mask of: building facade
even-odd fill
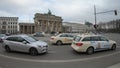
[[[71,33],[83,33],[88,31],[90,31],[94,29],[93,27],[89,27],[87,25],[81,24],[80,23],[69,23],[69,22],[65,22],[63,23],[63,26],[65,26],[66,27],[66,30],[62,30],[66,32],[71,32]],[[66,30],[68,30],[66,31]],[[67,27],[66,26],[67,26]]]
[[[19,23],[19,32],[23,34],[31,34],[35,33],[35,24],[33,23]]]
[[[36,13],[34,18],[35,26],[35,32],[44,32],[48,33],[53,32],[62,32],[62,18],[58,16],[52,15],[51,12],[47,12],[49,13],[47,14]]]
[[[0,33],[5,33],[16,34],[18,31],[18,17],[0,17]]]
[[[72,29],[72,28],[73,27],[69,26],[63,24],[62,32],[67,33],[71,33]]]
[[[119,32],[120,34],[120,19],[116,20],[114,20],[109,22],[99,23],[98,26],[98,30],[102,32],[102,31],[105,32],[117,32],[118,33]]]

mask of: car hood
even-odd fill
[[[43,46],[47,46],[49,45],[45,42],[41,41],[38,41],[31,43],[32,45]]]

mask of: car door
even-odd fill
[[[28,43],[24,43],[24,42],[28,42],[23,38],[21,37],[17,37],[16,49],[17,49],[22,52],[28,52],[29,46],[29,44]]]
[[[8,45],[9,46],[11,50],[13,50],[17,51],[19,49],[16,49],[16,45],[17,41],[16,43],[16,37],[8,37],[6,40],[5,45]]]
[[[82,39],[82,43],[86,46],[83,47],[86,48],[86,49],[91,46],[95,46],[94,45],[95,42],[93,40],[91,44],[91,40],[90,37],[85,37]]]
[[[70,35],[67,35],[67,43],[72,43],[74,36]]]
[[[61,34],[59,40],[63,41],[61,42],[63,43],[67,43],[68,41],[68,39],[66,38],[68,38],[66,34],[62,34],[62,36]]]
[[[90,43],[91,41],[91,46],[92,46],[96,49],[94,50],[99,50],[101,48],[101,44],[99,38],[97,36],[93,36],[89,38],[91,39]]]
[[[108,39],[104,37],[100,37],[101,45],[103,49],[107,49],[110,48],[110,44]]]

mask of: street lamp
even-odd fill
[[[96,7],[94,3],[94,11],[95,23],[94,28],[97,30],[98,25],[96,24],[97,22],[97,16],[96,18],[97,14],[101,14],[110,12],[114,12],[115,15],[117,15],[117,10],[112,10],[101,12],[96,12]]]
[[[97,24],[96,13],[96,7],[94,3],[94,13],[95,23],[94,28],[97,29],[96,22]]]

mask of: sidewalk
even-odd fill
[[[113,65],[107,68],[120,68],[120,63]]]

